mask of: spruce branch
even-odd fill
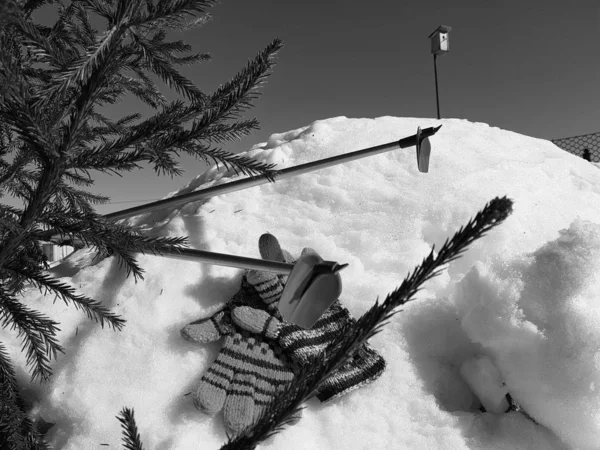
[[[173,64],[182,65],[191,65],[196,64],[199,62],[204,62],[208,61],[212,59],[211,53],[197,53],[197,54],[180,57],[174,57],[169,58],[169,62]]]
[[[210,109],[203,113],[199,118],[195,120],[190,130],[182,130],[178,133],[173,133],[168,140],[163,141],[162,145],[177,145],[195,139],[202,139],[209,126],[228,120],[238,118],[240,111],[250,106],[250,101],[255,99],[259,95],[256,91],[257,86],[264,82],[269,75],[269,71],[274,63],[274,56],[283,46],[281,39],[275,39],[249,63],[246,68],[236,75],[233,79],[210,96],[209,101]]]
[[[0,232],[3,236],[9,233],[13,233],[14,234],[18,233],[22,231],[22,229],[18,224],[11,220],[3,217],[0,217]]]
[[[86,45],[86,41],[81,30],[77,27],[71,24],[72,19],[77,10],[78,4],[74,2],[65,7],[62,3],[58,3],[58,19],[47,36],[49,41],[61,48],[61,50],[70,54],[73,55],[73,49],[69,48],[67,41],[70,41],[71,44],[75,43],[80,47],[84,49],[89,45],[93,44],[93,40]]]
[[[3,162],[3,167],[0,173],[0,186],[4,185],[20,175],[25,173],[24,169],[27,165],[31,163],[33,159],[32,156],[21,148],[19,148],[11,164],[6,164]]]
[[[121,133],[125,131],[127,127],[131,125],[131,122],[138,120],[142,117],[140,113],[134,113],[125,116],[118,120],[113,126],[112,131],[116,132]]]
[[[114,1],[107,2],[102,0],[82,0],[82,3],[86,5],[93,11],[100,16],[108,20],[109,22],[109,28],[111,25],[111,21],[113,20],[115,12]]]
[[[14,180],[9,180],[5,185],[0,188],[3,191],[8,191],[9,194],[22,200],[29,203],[34,193],[34,187],[30,184],[21,180],[22,181],[17,182]]]
[[[90,220],[98,220],[98,215],[94,212],[87,211],[81,214],[81,218],[76,218],[71,215],[69,209],[64,203],[60,197],[56,197],[52,203],[50,203],[38,217],[38,222],[48,227],[50,231],[42,231],[33,235],[32,238],[41,241],[50,242],[56,245],[70,245],[77,246],[71,242],[78,240],[87,246],[92,246],[92,241],[97,245],[102,245],[98,241],[94,241],[93,238],[87,240],[87,236],[93,234],[93,229],[90,224]],[[60,242],[53,242],[50,237],[58,233],[60,236]]]
[[[21,215],[23,211],[21,209],[7,205],[0,204],[0,233],[4,234],[8,231],[14,233],[19,233],[24,231],[20,225],[18,220]]]
[[[70,168],[79,170],[88,169],[97,170],[101,172],[105,172],[109,171],[115,174],[119,175],[118,171],[130,171],[136,168],[142,168],[136,163],[147,157],[147,151],[142,148],[138,148],[128,153],[120,153],[114,154],[111,152],[99,152],[95,149],[90,149],[80,150],[76,156],[72,157],[69,164]]]
[[[130,122],[140,119],[142,116],[138,113],[131,114],[124,117],[115,122],[100,114],[93,110],[90,114],[90,119],[103,126],[90,127],[90,132],[101,134],[102,136],[106,135],[121,134],[127,131],[128,127],[132,125]],[[129,80],[125,77],[121,77],[117,82],[129,83]]]
[[[68,61],[65,54],[61,50],[60,48],[50,42],[40,31],[43,28],[23,18],[18,18],[15,23],[23,40],[22,44],[30,46],[39,56],[43,56],[53,66],[58,68],[63,67],[67,64]]]
[[[212,143],[224,143],[238,140],[251,133],[251,131],[259,129],[259,124],[257,120],[252,119],[237,122],[232,124],[227,124],[219,123],[208,127],[205,131],[205,139]]]
[[[114,330],[121,330],[126,321],[119,316],[113,313],[99,302],[90,298],[76,293],[75,289],[67,284],[63,283],[52,277],[39,271],[35,271],[18,267],[11,267],[9,266],[4,269],[25,277],[39,289],[45,296],[51,293],[55,295],[55,300],[59,297],[63,300],[65,304],[73,303],[76,308],[85,312],[89,319],[99,323],[103,329],[105,321]]]
[[[167,238],[163,237],[159,238],[153,238],[146,236],[132,233],[130,230],[125,229],[120,232],[118,228],[112,230],[112,237],[105,237],[103,242],[107,244],[111,254],[117,257],[120,269],[124,265],[127,271],[127,276],[133,274],[135,283],[139,279],[144,279],[143,274],[144,270],[140,268],[134,256],[135,253],[150,254],[161,256],[166,252],[177,251],[183,244],[187,244],[187,238],[183,237]]]
[[[140,48],[146,67],[150,69],[164,81],[169,87],[174,88],[179,93],[186,96],[188,99],[202,101],[205,99],[206,95],[195,86],[191,81],[180,74],[170,65],[170,61],[157,52],[155,48],[149,43],[132,34],[133,42]]]
[[[185,22],[171,22],[165,21],[164,24],[165,27],[175,31],[181,32],[189,30],[193,28],[199,28],[203,26],[213,19],[211,13],[205,13],[204,15]],[[145,29],[149,26],[144,25]]]
[[[17,59],[8,52],[0,52],[0,98],[4,98],[7,100],[13,100],[17,97],[21,97],[23,89],[22,69],[19,68]],[[0,39],[0,44],[5,46],[10,45],[6,38]],[[5,132],[9,127],[7,123],[0,122]]]
[[[111,255],[116,256],[120,268],[125,267],[128,275],[133,274],[135,282],[139,279],[144,279],[142,270],[134,257],[135,253],[162,255],[167,252],[177,251],[187,245],[187,237],[150,237],[142,234],[130,227],[116,223],[104,222],[99,215],[87,213],[81,220],[74,219],[66,220],[61,218],[60,205],[53,205],[54,209],[50,209],[41,216],[42,222],[53,228],[52,234],[60,234],[60,241],[71,246],[70,241],[78,241],[87,247],[95,247],[98,252],[98,257],[103,257]],[[42,232],[36,237],[41,240],[46,240],[48,232]]]
[[[336,370],[347,362],[361,345],[380,332],[392,316],[401,311],[397,308],[411,301],[424,283],[441,272],[444,266],[458,258],[472,242],[482,237],[489,231],[503,222],[512,212],[512,201],[506,197],[500,198],[496,197],[487,204],[465,227],[461,227],[450,240],[446,240],[436,257],[433,248],[430,253],[414,271],[406,277],[400,287],[387,296],[380,306],[378,301],[344,333],[339,335],[314,363],[301,369],[290,388],[278,395],[269,405],[255,425],[247,429],[236,437],[230,437],[221,450],[252,450],[261,442],[283,430],[284,426],[289,424],[293,414],[298,412],[302,404],[315,395],[320,384]]]
[[[211,158],[219,167],[219,162],[223,163],[227,170],[234,170],[237,174],[238,170],[246,175],[252,175],[257,172],[262,171],[266,172],[265,176],[269,181],[274,182],[279,172],[275,170],[276,164],[268,164],[260,162],[248,157],[239,155],[231,155],[231,154],[218,149],[210,149],[204,148],[198,151],[198,155],[204,159],[207,164],[211,164],[207,158]]]
[[[94,180],[90,176],[88,171],[84,169],[74,169],[73,171],[69,170],[65,171],[63,175],[67,181],[80,186],[90,186],[94,184]],[[77,172],[80,170],[85,173],[87,177],[82,176]]]
[[[35,158],[41,165],[46,166],[50,164],[50,160],[58,155],[53,148],[52,143],[48,140],[45,131],[38,125],[43,122],[40,117],[36,115],[26,102],[24,98],[20,96],[15,96],[15,101],[6,101],[6,111],[0,111],[0,120],[5,120],[12,128],[15,133],[23,142],[24,146],[30,150],[30,156]]]
[[[27,414],[25,403],[20,395],[15,372],[13,368],[7,350],[0,341],[0,443],[3,449],[28,450],[48,450],[48,446],[30,419]]]
[[[183,174],[183,170],[179,168],[176,162],[168,153],[159,151],[158,152],[154,146],[147,146],[145,149],[145,154],[149,163],[154,165],[154,170],[158,176],[168,174],[173,178],[173,174],[179,176]],[[179,156],[176,151],[173,152],[178,156]]]
[[[140,435],[138,431],[134,416],[134,409],[123,408],[123,409],[117,419],[121,422],[124,436],[123,439],[123,445],[126,450],[143,450],[143,447]]]
[[[120,152],[129,147],[143,145],[148,141],[148,136],[156,136],[152,143],[153,161],[160,163],[155,166],[155,171],[163,171],[176,168],[169,165],[169,158],[158,158],[158,154],[173,148],[189,147],[188,143],[193,140],[203,139],[214,134],[215,129],[206,131],[210,126],[225,120],[236,118],[241,110],[247,108],[256,95],[255,91],[256,85],[263,82],[273,64],[273,56],[282,46],[281,40],[277,39],[270,44],[239,74],[224,88],[220,88],[210,99],[211,108],[195,121],[190,132],[182,129],[179,124],[196,116],[203,104],[193,104],[187,107],[180,101],[173,102],[166,106],[162,112],[131,128],[131,132],[111,142],[95,147],[92,151],[100,154]],[[231,136],[240,135],[259,125],[256,121],[244,122],[229,130]],[[259,164],[254,167],[248,167],[247,174],[255,170],[260,173],[268,176],[270,180],[274,179],[271,173],[264,173],[267,169]],[[223,153],[215,152],[216,157],[220,158]]]
[[[89,60],[84,63],[84,65],[78,68],[76,74],[81,73],[82,78],[80,91],[74,102],[72,110],[68,120],[64,127],[65,129],[61,144],[61,154],[70,155],[77,144],[80,132],[85,127],[87,115],[93,110],[93,105],[101,93],[100,89],[104,82],[104,78],[110,78],[109,71],[114,68],[117,63],[117,59],[109,60],[116,53],[117,40],[122,34],[122,30],[114,28],[111,32],[105,42],[91,55]],[[66,91],[66,88],[70,87],[71,78],[65,80],[67,84],[59,85],[59,95]],[[64,92],[60,89],[65,86]],[[86,73],[86,69],[91,70]]]
[[[82,27],[72,27],[76,31],[83,31],[79,34],[86,45],[90,46],[94,43],[97,32],[92,26],[89,17],[87,10],[83,6],[81,3],[74,2],[69,5],[75,7],[75,14],[78,20]]]
[[[165,30],[159,30],[146,45],[150,46],[171,64],[191,64],[203,61],[207,61],[211,59],[211,55],[208,53],[199,53],[192,55],[182,57],[174,56],[177,54],[192,51],[192,46],[180,40],[171,42],[165,42],[166,32]]]
[[[189,17],[193,17],[197,13],[206,13],[209,8],[219,3],[218,0],[168,0],[159,2],[155,5],[150,6],[150,2],[145,2],[148,6],[148,15],[131,24],[138,26],[148,27],[157,26],[164,26],[181,30],[183,20]],[[196,24],[200,22],[206,21],[206,19],[200,18],[191,22],[191,24]]]
[[[90,205],[90,203],[99,204],[105,204],[109,202],[109,197],[94,194],[81,190],[73,188],[61,182],[56,189],[55,197],[55,201],[62,205],[63,198],[69,208],[69,213],[82,214],[89,214],[94,212],[94,210]]]
[[[102,154],[117,153],[134,146],[142,144],[147,140],[149,136],[154,136],[179,124],[186,114],[193,114],[194,108],[190,107],[186,107],[183,101],[177,100],[163,107],[162,111],[147,119],[141,123],[130,128],[127,133],[112,141],[95,147],[92,149],[95,153]]]
[[[227,83],[219,88],[211,97],[211,107],[216,107],[223,102],[230,104],[230,97],[239,97],[240,101],[236,104],[224,109],[229,113],[221,118],[226,119],[237,118],[240,112],[251,106],[251,101],[256,99],[259,94],[258,89],[266,80],[270,74],[269,70],[274,64],[274,59],[277,54],[283,47],[282,39],[276,38],[262,51],[253,60],[248,62],[247,66],[232,79]]]
[[[14,401],[16,397],[18,386],[16,374],[12,365],[8,352],[1,341],[0,344],[0,385],[2,388],[0,392],[5,392],[5,395]]]
[[[18,337],[22,337],[23,343],[22,351],[27,350],[27,365],[32,367],[32,382],[37,378],[48,380],[52,374],[49,365],[49,357],[57,358],[57,352],[65,353],[55,337],[58,330],[58,323],[51,320],[36,311],[26,307],[9,295],[2,289],[0,293],[0,323],[3,328],[18,329]]]
[[[135,79],[133,78],[129,79],[129,85],[128,89],[139,99],[153,108],[157,109],[160,107],[164,107],[168,104],[168,100],[166,98],[158,89],[153,81],[141,70],[137,68],[133,68],[139,79]]]
[[[61,182],[57,188],[56,195],[65,197],[75,210],[82,210],[91,213],[95,211],[89,207],[89,203],[98,204],[105,204],[109,202],[111,198],[101,195],[95,194],[85,191],[73,188]]]
[[[4,92],[3,100],[0,104],[0,121],[22,140],[24,145],[28,147],[32,157],[37,157],[41,164],[47,164],[52,157],[56,155],[47,136],[45,129],[41,126],[44,122],[31,105],[29,90],[29,85],[24,77],[13,56],[4,52],[0,52],[0,84],[6,84],[11,88],[9,92]]]
[[[69,87],[85,85],[89,80],[94,72],[99,70],[100,67],[106,64],[107,57],[112,54],[120,38],[123,31],[115,26],[104,34],[101,39],[87,50],[86,54],[79,58],[78,60],[71,63],[68,69],[55,78],[57,82],[51,94],[55,93],[60,94],[66,92]]]
[[[269,45],[239,74],[224,88],[220,88],[211,98],[209,102],[212,107],[199,118],[195,120],[190,130],[185,130],[181,128],[172,128],[170,132],[165,133],[153,142],[153,147],[158,155],[161,150],[175,147],[188,149],[193,148],[189,144],[192,140],[210,139],[220,127],[225,132],[224,139],[245,134],[251,129],[258,126],[257,121],[247,121],[232,125],[224,125],[219,122],[236,118],[241,110],[247,107],[257,95],[254,91],[256,85],[261,83],[268,75],[268,71],[273,63],[273,56],[282,46],[281,40],[276,39]],[[246,164],[246,158],[242,157],[229,155],[219,150],[206,150],[206,147],[197,146],[198,152],[201,157],[203,152],[207,152],[207,156],[220,161],[226,165],[230,164],[238,174],[239,163],[246,165],[241,172],[247,174],[251,174],[255,171],[261,172],[271,181],[275,181],[276,171],[268,172],[270,168],[260,163],[256,163],[252,166]],[[168,159],[155,157],[155,161],[161,161],[164,165],[154,167],[163,169]],[[153,126],[152,122],[148,122],[146,126]],[[169,109],[162,114],[170,114]],[[138,134],[143,129],[137,129]]]
[[[3,191],[9,191],[13,195],[23,199],[27,199],[33,191],[35,183],[39,180],[39,171],[33,171],[26,168],[31,164],[39,163],[31,152],[28,152],[25,146],[20,146],[17,150],[12,163],[7,163],[3,160],[0,161],[0,196]]]

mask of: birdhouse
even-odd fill
[[[432,54],[436,55],[444,53],[449,51],[449,38],[448,34],[451,30],[451,27],[443,25],[440,25],[434,32],[429,35],[429,37],[431,40],[431,50]]]

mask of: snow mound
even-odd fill
[[[579,448],[596,448],[600,438],[600,338],[600,225],[577,219],[567,230],[561,230],[558,238],[544,245],[534,252],[508,261],[496,257],[493,261],[477,262],[459,284],[451,297],[458,307],[464,329],[471,340],[480,344],[496,359],[511,393],[536,420],[554,430],[566,441]]]
[[[154,236],[188,236],[193,248],[258,258],[258,237],[271,231],[290,252],[297,255],[303,247],[313,247],[325,259],[351,264],[342,274],[344,289],[341,299],[356,317],[396,288],[433,247],[439,247],[495,196],[507,196],[514,201],[514,212],[501,226],[490,232],[424,288],[371,342],[389,364],[379,380],[325,406],[312,398],[301,422],[270,439],[260,448],[297,450],[391,448],[423,449],[594,449],[600,436],[599,331],[600,172],[594,166],[548,142],[467,120],[381,117],[373,120],[336,117],[277,135],[245,152],[247,156],[284,168],[401,139],[421,128],[444,125],[433,138],[429,173],[418,173],[414,148],[393,151],[316,172],[128,219]],[[183,340],[178,332],[185,324],[213,313],[238,290],[242,270],[147,255],[138,259],[146,271],[144,282],[127,279],[112,257],[91,266],[88,255],[78,251],[51,272],[129,320],[122,333],[103,330],[74,308],[29,291],[22,301],[61,323],[59,338],[66,351],[53,365],[55,375],[49,384],[31,386],[26,394],[46,421],[57,423],[47,436],[56,449],[95,448],[104,442],[114,448],[121,446],[121,428],[116,416],[123,407],[133,408],[145,448],[162,449],[218,448],[226,440],[221,417],[209,417],[194,409],[189,392],[215,356],[220,343],[198,346]],[[493,361],[511,395],[538,424],[518,412],[499,414],[480,411],[481,403],[459,371],[467,360]],[[225,183],[238,178],[231,170],[213,167],[170,196]],[[0,339],[8,348],[24,384],[29,380],[19,342],[10,330],[0,330]]]

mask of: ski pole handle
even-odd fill
[[[420,133],[401,139],[398,143],[401,148],[405,148],[418,145],[418,140],[422,140],[426,138],[434,135],[441,127],[441,125],[437,127],[432,127],[421,130],[420,129]]]

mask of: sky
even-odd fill
[[[178,35],[197,51],[212,53],[212,61],[181,70],[202,89],[209,93],[232,77],[259,51],[276,37],[282,38],[285,46],[279,54],[277,64],[256,105],[247,115],[261,121],[261,129],[240,141],[224,146],[223,150],[237,153],[265,140],[277,130],[294,129],[327,117],[372,118],[383,116],[436,118],[436,106],[433,60],[428,36],[441,24],[450,26],[450,52],[438,57],[438,69],[441,117],[477,121],[538,138],[553,139],[597,132],[600,113],[600,95],[597,85],[600,62],[597,57],[597,32],[600,21],[600,5],[594,0],[580,0],[574,5],[563,2],[529,1],[480,2],[475,0],[439,1],[416,1],[374,0],[370,2],[322,1],[284,2],[273,0],[257,0],[250,2],[224,0],[210,10],[213,18],[206,26]],[[104,214],[139,205],[125,202],[160,199],[204,170],[206,164],[184,155],[181,164],[186,172],[181,178],[157,177],[152,169],[125,173],[123,178],[95,173],[96,191],[111,197],[112,205],[97,205],[97,211]],[[147,116],[152,112],[134,98],[106,109],[107,115],[117,118],[135,111]]]
[[[506,196],[514,202],[512,214],[429,280],[369,343],[388,363],[378,379],[325,404],[310,398],[301,420],[258,447],[262,450],[366,450],[373,449],[508,450],[597,450],[600,437],[600,190],[600,165],[560,150],[550,142],[463,119],[441,119],[442,127],[430,140],[432,149],[428,173],[418,172],[414,148],[391,151],[295,177],[127,219],[151,237],[189,235],[192,248],[259,259],[258,239],[269,231],[296,258],[305,246],[313,249],[325,260],[349,264],[340,274],[343,288],[340,300],[357,319],[378,300],[383,302],[435,247],[436,251],[494,198]],[[124,407],[133,408],[144,449],[163,450],[219,449],[227,441],[222,413],[210,417],[194,407],[198,382],[217,356],[224,339],[199,344],[180,334],[185,326],[215,314],[239,290],[243,269],[149,255],[137,257],[146,278],[135,283],[113,257],[91,263],[94,254],[83,248],[57,264],[48,272],[128,321],[119,333],[89,320],[84,312],[30,289],[18,300],[58,322],[57,339],[66,351],[50,363],[54,374],[49,383],[32,385],[16,331],[0,328],[0,339],[14,362],[33,416],[54,424],[47,437],[55,449],[121,448],[121,426],[116,417]],[[246,155],[285,168],[345,153],[350,143],[366,148],[401,134],[440,123],[433,119],[347,119],[339,117],[312,122],[309,126],[273,134],[266,145],[257,145]],[[178,190],[183,193],[232,181],[235,173],[212,168]],[[507,391],[524,411],[505,413]]]

